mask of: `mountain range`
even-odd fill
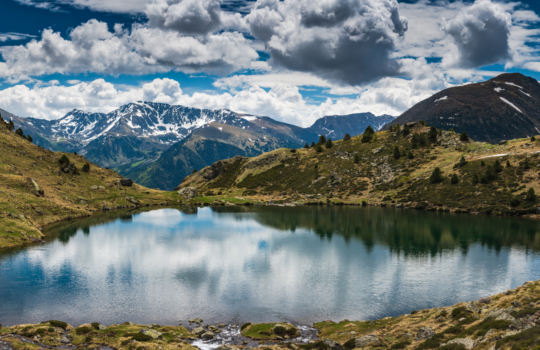
[[[419,103],[385,126],[384,130],[388,130],[392,125],[423,120],[437,128],[448,130],[453,128],[457,132],[466,131],[471,138],[477,141],[496,143],[505,140],[527,137],[540,134],[540,84],[537,80],[517,73],[503,74],[487,81],[446,89]]]
[[[107,114],[73,110],[59,120],[47,120],[32,118],[20,118],[0,108],[0,112],[5,119],[10,119],[27,134],[32,136],[36,144],[53,151],[76,152],[102,167],[109,167],[145,186],[167,190],[172,189],[186,176],[219,160],[236,156],[250,157],[280,148],[298,148],[317,141],[321,134],[338,140],[348,133],[354,136],[363,132],[369,124],[377,130],[394,118],[386,115],[378,117],[370,113],[323,117],[311,127],[305,128],[277,121],[271,118],[243,114],[224,109],[218,110],[199,109],[160,103],[139,102],[127,104]]]

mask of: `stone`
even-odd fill
[[[107,328],[107,327],[103,325],[100,324],[98,327],[98,328],[100,331],[108,329]]]
[[[31,179],[31,181],[34,187],[36,197],[40,197],[44,195],[44,191],[34,179]]]
[[[344,350],[343,346],[338,343],[337,342],[330,339],[326,339],[322,341],[331,349],[334,350]]]
[[[193,329],[191,333],[196,335],[200,336],[205,333],[206,333],[206,330],[200,326]]]
[[[374,335],[365,335],[367,336],[360,337],[356,339],[355,340],[355,347],[357,348],[361,348],[371,346],[375,347],[384,345],[380,342],[380,341],[378,337]]]
[[[70,340],[65,336],[63,336],[60,340],[60,342],[65,344],[70,343]]]
[[[524,331],[522,330],[527,330],[535,326],[535,323],[534,323],[530,320],[526,318],[516,319],[510,326],[510,329]]]
[[[282,336],[286,335],[293,336],[298,335],[298,329],[290,324],[286,323],[278,323],[272,327],[271,332],[274,334]]]
[[[178,194],[186,199],[190,199],[194,198],[198,196],[198,192],[197,188],[193,187],[186,187],[181,189],[177,192]]]
[[[429,339],[436,335],[436,334],[432,328],[426,327],[422,327],[417,333],[416,337],[416,341],[425,340]]]
[[[97,187],[99,186],[91,186],[90,189],[95,191],[96,190],[100,189]]]
[[[201,338],[206,340],[210,340],[214,338],[215,334],[211,332],[206,332],[201,335]]]
[[[515,321],[515,318],[508,314],[509,313],[504,312],[499,315],[499,316],[495,318],[496,321],[500,321],[501,320],[513,322]]]
[[[194,318],[196,319],[191,319],[190,318],[189,323],[196,323],[200,324],[203,323],[203,320],[199,318]]]
[[[147,335],[153,338],[154,339],[159,339],[162,335],[162,333],[157,331],[153,329],[142,329],[139,333]]]
[[[469,312],[473,313],[477,313],[479,310],[478,302],[476,301],[472,301],[468,303],[467,303],[465,307],[465,309]]]
[[[441,316],[440,316],[436,318],[436,321],[439,322],[443,322],[445,319],[445,317]]]
[[[219,347],[215,349],[218,350],[238,350],[238,348],[236,346],[227,344],[225,344],[220,346]]]
[[[120,182],[121,185],[125,187],[132,187],[134,183],[131,179],[121,179]]]
[[[446,343],[442,344],[442,346],[444,346],[452,344],[460,344],[464,346],[465,346],[465,348],[469,350],[473,348],[475,344],[474,340],[470,338],[457,338],[459,339],[454,339]]]
[[[519,301],[513,301],[512,303],[511,301],[511,305],[517,308],[522,307],[522,303]]]

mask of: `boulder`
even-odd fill
[[[213,339],[215,334],[211,332],[206,332],[201,335],[201,337],[202,339],[209,340]]]
[[[323,341],[330,349],[335,350],[344,350],[343,346],[342,346],[338,343],[337,342],[330,339],[324,339]]]
[[[446,343],[442,344],[442,346],[444,346],[454,344],[462,345],[467,349],[469,350],[473,348],[475,344],[474,340],[470,338],[457,338],[459,339],[454,339],[449,341]]]
[[[215,350],[239,350],[236,346],[227,344],[225,344],[220,346]]]
[[[511,302],[511,305],[515,307],[516,308],[522,307],[522,303],[519,301],[515,301]]]
[[[523,331],[526,330],[527,330],[535,326],[535,323],[534,323],[530,320],[527,318],[523,318],[512,321],[514,322],[510,325],[510,329]]]
[[[159,339],[162,335],[162,333],[157,331],[153,329],[142,329],[139,333],[150,336],[151,337],[154,339]]]
[[[465,307],[465,308],[468,312],[475,313],[479,312],[480,308],[479,307],[479,303],[476,301],[472,301],[468,303],[467,303]]]
[[[197,335],[197,336],[201,336],[202,334],[206,333],[206,330],[200,326],[198,327],[194,329],[193,329],[191,333]]]
[[[355,347],[357,348],[361,348],[370,346],[374,347],[383,346],[383,345],[377,336],[373,335],[365,335],[367,336],[360,337],[356,339],[355,340]]]
[[[181,189],[177,192],[178,194],[186,199],[190,199],[194,198],[198,196],[198,192],[197,188],[193,187],[186,187]]]
[[[203,323],[203,320],[199,318],[194,318],[196,319],[191,319],[190,318],[189,323],[196,323],[200,324]]]
[[[132,187],[134,183],[131,179],[121,179],[120,182],[121,185],[125,187]]]
[[[509,313],[503,312],[499,315],[499,316],[494,319],[497,321],[501,321],[501,320],[513,322],[515,321],[515,318],[508,314]]]
[[[425,340],[430,339],[436,335],[436,334],[432,328],[426,327],[422,327],[417,333],[416,337],[416,341]]]
[[[293,336],[298,336],[299,332],[297,328],[290,324],[286,323],[279,323],[275,325],[274,325],[271,330],[272,333],[281,336],[286,336],[284,335]]]

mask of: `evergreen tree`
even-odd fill
[[[27,136],[27,140],[32,143],[33,141],[33,137],[32,139],[31,135],[28,134]]]
[[[438,133],[436,128],[433,126],[432,125],[428,134],[428,138],[430,142],[434,143],[437,142]]]
[[[354,159],[354,163],[357,164],[360,162],[360,158],[358,154],[355,154]]]
[[[82,168],[82,171],[88,173],[90,170],[90,165],[88,162],[84,164]]]
[[[428,140],[425,133],[423,133],[419,135],[419,146],[422,147],[427,147],[429,144]]]
[[[192,174],[195,174],[197,171],[198,170],[194,168]]]
[[[371,126],[368,126],[365,131],[362,138],[361,142],[364,143],[368,143],[373,140],[373,136],[375,132]]]
[[[494,164],[493,169],[495,173],[499,173],[503,171],[503,168],[500,162],[498,161],[500,160],[496,160]]]
[[[409,150],[408,154],[407,155],[408,159],[413,159],[414,157],[413,153],[411,153],[413,152]]]
[[[69,158],[65,155],[64,155],[58,160],[59,164],[64,165],[69,165],[70,163],[70,162]]]
[[[413,149],[417,149],[419,146],[419,134],[417,133],[413,134],[413,135],[411,139],[411,146]]]
[[[525,158],[522,164],[522,168],[525,170],[531,169],[530,168],[530,166],[528,158]]]
[[[343,140],[346,141],[347,141],[351,139],[351,136],[347,133],[346,133]]]
[[[13,124],[13,120],[10,120],[8,123],[8,130],[13,131],[14,131],[15,127],[14,122]]]
[[[24,135],[23,131],[20,127],[14,132],[19,136],[24,137]]]
[[[323,145],[326,144],[326,139],[324,135],[320,135],[319,141],[318,143],[319,145]]]
[[[506,165],[507,168],[511,168],[512,167],[510,162],[508,161],[510,160],[507,160]]]
[[[327,138],[329,139],[326,142],[325,147],[328,149],[332,148],[333,144],[331,138]]]
[[[477,173],[475,172],[473,175],[472,179],[472,183],[473,185],[477,185],[478,184],[480,180]]]
[[[74,151],[74,155],[78,155],[76,151]]]
[[[510,204],[512,207],[516,207],[520,205],[520,199],[517,197],[513,197],[510,202]]]
[[[459,167],[462,167],[466,165],[467,163],[467,162],[464,157],[463,155],[460,159],[459,164],[458,162]]]
[[[535,202],[537,198],[537,197],[533,188],[529,188],[529,189],[526,195],[526,200],[528,201]]]
[[[483,160],[482,159],[481,164],[482,167],[485,166],[485,161]]]
[[[536,140],[535,136],[532,136],[530,140],[532,142],[536,141]]]
[[[398,147],[395,147],[394,152],[394,159],[398,160],[399,158],[400,160],[401,154]]]
[[[312,142],[311,147],[312,148],[314,148],[316,146],[315,142]]]
[[[457,184],[459,183],[459,179],[457,175],[455,174],[453,174],[451,178],[451,184]]]
[[[433,184],[439,183],[443,181],[442,173],[439,167],[436,167],[433,171],[430,177],[430,182]]]
[[[410,127],[406,124],[404,124],[403,132],[403,136],[405,137],[409,135],[410,133]]]
[[[486,170],[485,175],[488,181],[490,182],[496,179],[497,177],[496,172],[495,174],[494,168],[490,165],[488,165]]]
[[[460,141],[465,142],[469,141],[469,138],[466,132],[464,131],[463,131],[460,136]]]
[[[309,145],[306,143],[304,147],[305,149],[309,149]]]

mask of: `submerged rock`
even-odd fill
[[[193,329],[191,333],[197,335],[197,336],[201,336],[202,334],[206,333],[206,330],[203,328],[199,326],[200,327],[198,327],[194,329]]]
[[[215,334],[211,332],[206,332],[201,335],[201,338],[206,340],[210,340],[214,338]]]

